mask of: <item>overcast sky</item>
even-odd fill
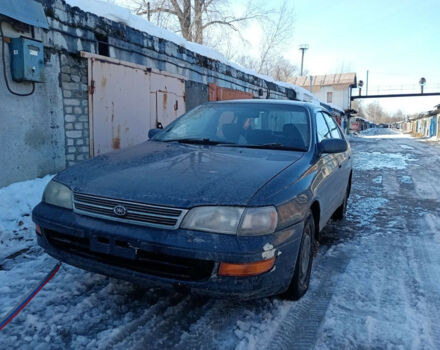
[[[293,4],[295,13],[294,26],[294,44],[285,56],[295,64],[300,66],[300,57],[299,44],[308,43],[310,47],[305,56],[305,68],[311,74],[328,74],[352,71],[357,73],[358,80],[366,81],[366,71],[369,70],[369,93],[419,92],[418,80],[423,76],[428,81],[424,91],[440,91],[440,0],[291,0]],[[380,99],[379,103],[388,111],[393,112],[400,108],[407,113],[423,112],[440,103],[440,96],[436,97],[421,97]],[[246,37],[250,41],[258,41],[258,28],[248,28]],[[274,7],[284,0],[271,0],[270,5]],[[120,4],[127,0],[109,0]],[[245,0],[231,1],[236,5]],[[374,100],[364,100],[366,104]],[[389,90],[402,88],[404,90]]]

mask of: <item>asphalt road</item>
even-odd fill
[[[59,273],[18,317],[0,333],[0,348],[19,349],[80,349],[314,349],[380,349],[389,348],[440,349],[440,195],[440,145],[406,137],[388,130],[382,130],[386,134],[352,139],[354,166],[353,188],[346,221],[339,223],[330,223],[323,233],[323,240],[313,266],[310,290],[299,302],[289,302],[274,298],[250,302],[237,302],[197,297],[172,291],[140,288],[134,285],[66,266]],[[0,263],[0,311],[4,310],[48,270],[54,262],[32,243],[29,249]]]

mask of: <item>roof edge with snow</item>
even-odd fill
[[[124,8],[117,5],[99,0],[61,0],[71,7],[76,7],[80,10],[87,13],[91,13],[99,17],[103,17],[111,21],[125,25],[131,28],[147,34],[156,37],[169,41],[201,56],[220,62],[245,74],[251,75],[285,89],[290,89],[295,91],[298,100],[319,104],[321,102],[311,92],[297,85],[285,82],[277,81],[269,76],[260,74],[252,70],[248,69],[228,60],[226,57],[216,50],[203,45],[187,41],[182,37],[163,28],[157,26],[140,16],[133,14],[128,8]]]

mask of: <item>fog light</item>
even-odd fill
[[[40,226],[36,224],[35,230],[36,228],[36,233],[41,236],[42,235]]]
[[[219,267],[218,276],[237,276],[241,277],[258,275],[268,271],[273,267],[275,261],[275,257],[272,257],[271,259],[254,262],[248,263],[231,263],[221,262]]]

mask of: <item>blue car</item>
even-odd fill
[[[313,258],[321,230],[330,219],[343,219],[351,186],[352,166],[350,146],[335,121],[321,106],[297,101],[260,100],[239,100],[204,104],[188,112],[163,129],[149,130],[149,140],[141,144],[84,161],[61,172],[47,185],[41,203],[34,208],[33,215],[39,244],[48,254],[64,262],[84,269],[150,286],[185,288],[194,292],[213,296],[251,299],[280,294],[289,299],[298,300],[308,289]]]

